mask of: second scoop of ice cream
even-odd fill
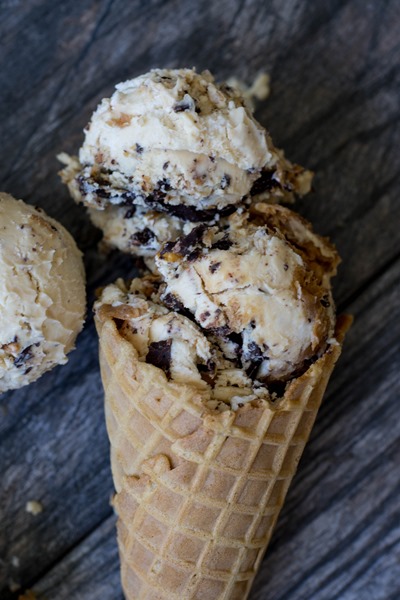
[[[307,362],[324,350],[334,328],[334,309],[329,284],[329,276],[334,273],[337,262],[337,254],[328,242],[313,233],[295,213],[281,207],[269,207],[269,212],[286,211],[287,220],[297,223],[297,234],[292,227],[291,235],[297,239],[289,242],[290,232],[279,230],[273,218],[268,226],[268,216],[260,214],[267,224],[258,225],[253,217],[236,215],[231,217],[225,230],[200,225],[174,243],[166,244],[155,260],[165,284],[161,299],[169,308],[189,312],[201,328],[216,338],[226,357],[240,362],[244,370],[260,381],[286,380],[300,371]],[[330,273],[325,264],[323,278],[313,265],[318,259],[330,262]]]
[[[335,315],[330,289],[330,279],[335,273],[339,259],[335,248],[325,239],[313,233],[309,224],[290,210],[281,207],[262,204],[253,208],[252,212],[230,217],[223,229],[201,225],[176,241],[166,244],[156,259],[160,275],[136,279],[127,285],[120,280],[104,289],[95,307],[98,319],[114,319],[121,335],[134,347],[139,359],[162,369],[170,381],[190,385],[203,395],[207,404],[220,410],[235,409],[245,402],[277,397],[287,381],[303,372],[311,361],[316,360],[332,343]]]

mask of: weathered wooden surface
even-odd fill
[[[157,66],[193,66],[211,69],[220,79],[234,74],[248,82],[261,70],[268,70],[272,79],[272,96],[260,106],[257,115],[289,157],[317,170],[314,195],[298,203],[298,210],[312,220],[317,231],[329,235],[338,244],[343,260],[335,286],[339,308],[352,311],[356,318],[295,481],[291,489],[275,535],[252,593],[253,600],[384,600],[400,598],[400,421],[398,417],[400,357],[400,213],[399,192],[400,4],[395,0],[314,2],[310,0],[137,1],[109,0],[66,2],[4,0],[0,2],[0,132],[0,188],[41,207],[69,228],[85,252],[90,304],[96,287],[131,271],[129,259],[114,253],[106,260],[97,253],[98,234],[58,181],[56,152],[76,151],[82,139],[82,129],[99,100],[110,93],[114,83]],[[91,315],[67,366],[54,369],[34,385],[0,397],[0,599],[18,598],[8,589],[11,582],[35,589],[42,600],[121,600],[110,496],[112,492],[94,328]],[[28,500],[40,500],[45,510],[35,518],[24,510]]]

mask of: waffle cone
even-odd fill
[[[110,313],[96,319],[100,342],[100,362],[105,395],[106,422],[111,444],[112,469],[116,491],[114,503],[118,518],[117,526],[123,590],[128,600],[184,599],[209,600],[245,600],[269,541],[289,486],[310,433],[330,375],[341,351],[341,342],[350,323],[349,316],[338,319],[335,344],[301,376],[289,383],[284,396],[273,404],[266,401],[245,405],[237,411],[216,412],[205,408],[200,392],[190,386],[169,381],[162,370],[138,360],[136,350],[120,334]]]

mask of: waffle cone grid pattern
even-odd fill
[[[182,599],[187,600],[242,600],[246,598],[271,536],[287,491],[310,433],[330,375],[341,350],[340,344],[334,345],[300,377],[288,384],[284,397],[273,405],[264,401],[233,411],[218,413],[204,408],[202,393],[190,386],[169,382],[160,369],[138,361],[136,351],[119,333],[111,318],[97,324],[100,340],[100,362],[105,395],[106,422],[111,444],[112,469],[116,491],[114,505],[119,518],[117,526],[123,589],[128,600]],[[341,324],[337,333],[339,341],[348,325],[347,321]]]

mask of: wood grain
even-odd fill
[[[257,108],[257,115],[289,157],[317,171],[314,194],[298,203],[298,210],[312,221],[316,230],[333,238],[343,258],[336,284],[336,296],[341,310],[351,309],[357,317],[315,428],[252,596],[253,600],[344,599],[383,600],[400,597],[399,490],[398,476],[400,426],[398,422],[400,223],[398,146],[400,141],[399,96],[400,4],[395,0],[365,2],[358,0],[319,2],[292,0],[149,1],[97,0],[57,3],[46,0],[0,0],[2,51],[0,55],[0,188],[41,207],[68,227],[85,253],[90,308],[96,287],[134,271],[130,259],[115,253],[106,258],[96,251],[100,235],[89,222],[82,208],[74,205],[58,179],[56,154],[62,150],[75,153],[82,140],[82,130],[99,99],[111,93],[114,84],[156,66],[195,66],[212,70],[220,79],[234,74],[248,82],[262,69],[271,73],[272,96]],[[112,491],[97,358],[97,342],[89,307],[88,321],[67,366],[55,369],[33,385],[0,397],[0,599],[17,598],[8,589],[11,580],[39,591],[41,599],[120,600],[118,565],[109,497]],[[35,518],[24,510],[27,500],[40,500],[45,510]]]

